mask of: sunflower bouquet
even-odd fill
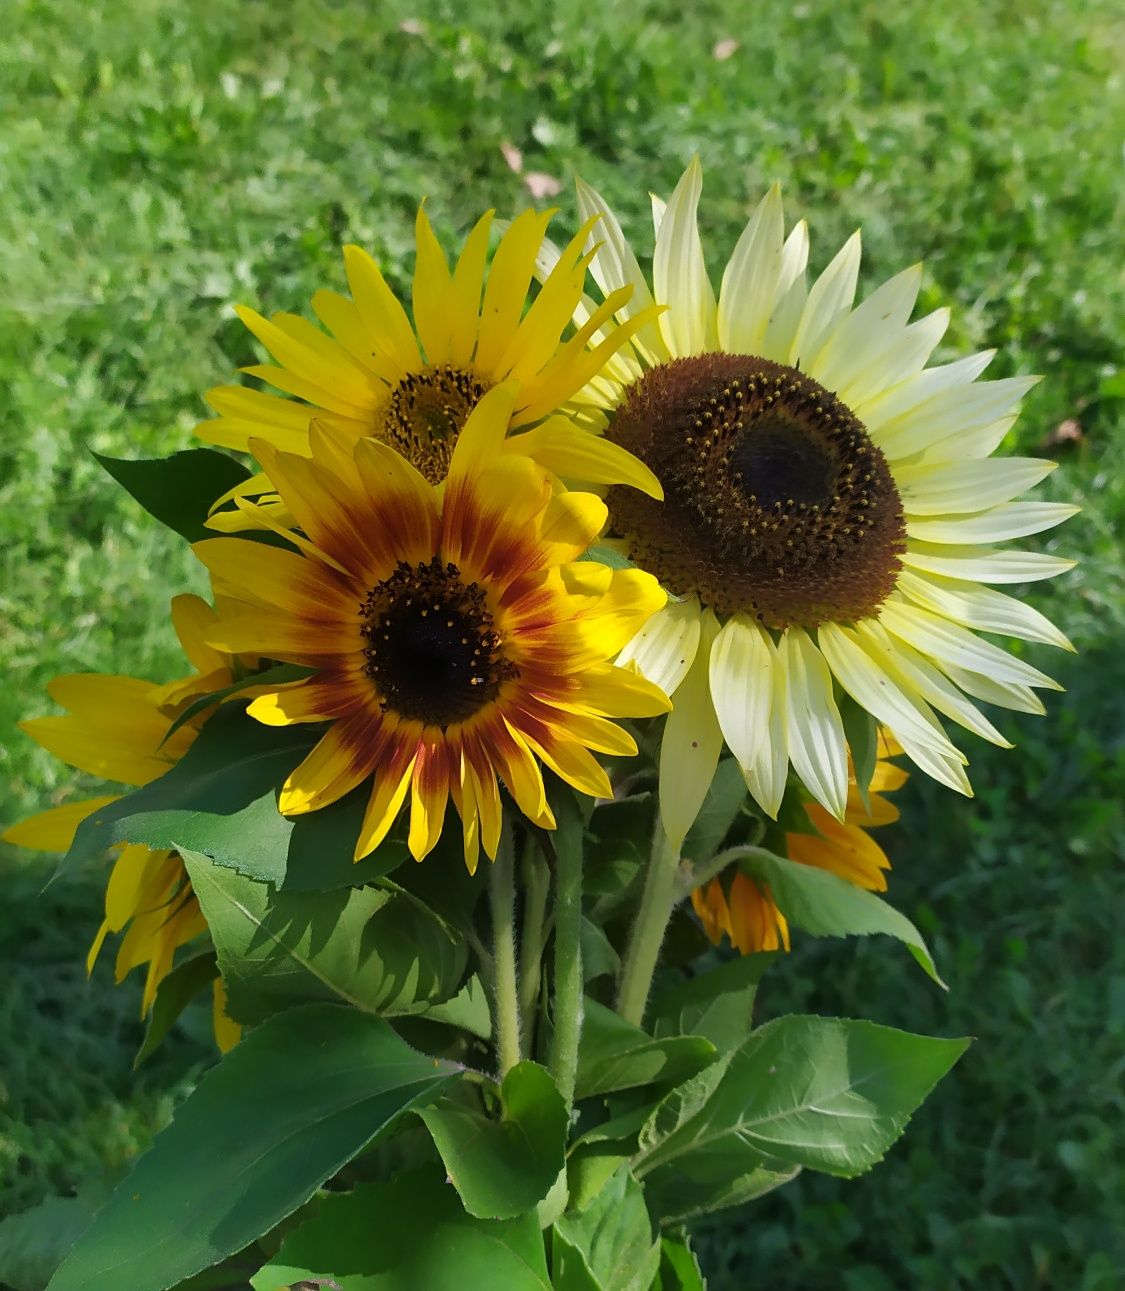
[[[9,841],[65,855],[63,868],[114,858],[89,963],[115,938],[118,980],[142,967],[147,1056],[197,997],[208,996],[220,1059],[77,1240],[50,1282],[51,1291],[150,1291],[203,1286],[658,1291],[704,1286],[687,1234],[697,1219],[748,1202],[808,1169],[851,1178],[876,1164],[967,1044],[853,1020],[755,1015],[758,982],[798,936],[890,935],[940,984],[923,936],[883,898],[889,861],[871,832],[899,816],[891,797],[914,769],[968,795],[967,760],[940,719],[1006,745],[978,703],[1037,713],[1050,678],[979,633],[1070,647],[1043,615],[994,586],[1051,577],[1069,562],[997,545],[1059,524],[1072,507],[1014,500],[1051,469],[1038,459],[993,458],[1032,379],[980,381],[989,353],[930,367],[949,311],[911,321],[921,269],[907,269],[856,305],[858,233],[810,286],[805,224],[787,231],[776,186],[754,211],[714,291],[699,235],[700,166],[691,164],[666,205],[656,200],[650,274],[600,194],[579,182],[580,227],[562,249],[549,238],[550,215],[527,211],[495,233],[491,214],[476,223],[452,265],[421,209],[409,313],[365,251],[345,248],[348,294],[316,293],[316,318],[237,311],[273,361],[244,369],[252,382],[213,389],[199,447],[157,461],[103,461],[110,476],[188,543],[211,578],[211,600],[180,594],[170,607],[188,675],[167,683],[93,674],[57,678],[48,692],[65,713],[26,721],[28,735],[75,768],[124,787],[118,794],[64,804],[9,829]]]

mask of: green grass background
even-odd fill
[[[879,1169],[856,1183],[810,1177],[709,1227],[699,1243],[713,1288],[1112,1288],[1122,1283],[1125,1194],[1121,1149],[1125,953],[1117,942],[1125,780],[1125,564],[1117,536],[1125,519],[1121,133],[1125,29],[1108,0],[867,4],[577,0],[550,9],[508,0],[469,4],[134,0],[127,5],[6,0],[0,34],[0,814],[5,822],[89,788],[15,732],[17,719],[46,710],[42,686],[57,672],[104,669],[167,678],[178,665],[165,602],[202,581],[184,551],[103,476],[88,452],[147,456],[189,446],[203,391],[255,356],[229,302],[302,311],[317,285],[342,286],[341,243],[364,243],[406,287],[417,199],[453,241],[487,205],[510,213],[531,201],[500,145],[522,149],[525,170],[591,179],[645,239],[647,190],[668,193],[694,151],[705,163],[705,234],[716,271],[758,194],[780,178],[790,218],[809,217],[815,269],[862,223],[866,289],[917,258],[927,263],[922,306],[955,305],[946,354],[998,346],[991,375],[1042,372],[1009,448],[1062,458],[1043,495],[1082,503],[1084,513],[1044,545],[1082,559],[1076,573],[1027,594],[1071,632],[1080,653],[1025,652],[1067,684],[1045,719],[1004,716],[1015,753],[973,743],[974,802],[914,779],[902,795],[905,823],[883,837],[895,863],[890,896],[931,938],[951,992],[940,994],[893,945],[803,941],[766,987],[765,1006],[831,1011],[978,1040]],[[107,964],[86,985],[80,961],[99,916],[98,882],[83,878],[39,896],[46,862],[8,847],[0,852],[0,1215],[119,1167],[141,1148],[209,1058],[197,1035],[183,1034],[134,1078],[138,989],[114,990]],[[1051,432],[1069,420],[1080,436],[1055,446]],[[726,60],[712,55],[721,40],[739,42]],[[559,229],[574,219],[568,183]]]

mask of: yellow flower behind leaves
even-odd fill
[[[481,845],[494,858],[501,828],[500,777],[522,814],[544,829],[555,827],[539,763],[585,794],[611,797],[611,784],[592,752],[631,756],[636,743],[610,719],[667,712],[664,693],[634,672],[608,662],[665,599],[655,579],[637,570],[617,571],[580,558],[605,524],[605,504],[589,493],[561,492],[531,459],[501,452],[517,390],[510,383],[487,393],[461,430],[442,493],[392,447],[369,437],[352,446],[314,425],[311,460],[252,441],[300,531],[280,530],[298,550],[285,550],[237,538],[206,539],[194,548],[218,582],[242,602],[207,637],[212,645],[231,652],[249,651],[316,669],[309,678],[256,698],[248,712],[264,724],[327,723],[324,735],[283,786],[279,806],[287,815],[316,811],[370,781],[370,798],[354,851],[357,860],[379,847],[409,796],[409,849],[420,861],[439,840],[450,798],[462,818],[466,863],[475,870]],[[260,517],[262,511],[243,500],[240,507]]]
[[[907,771],[881,758],[876,764],[865,805],[851,769],[845,818],[841,823],[816,802],[808,802],[804,809],[817,833],[786,833],[786,851],[791,861],[829,871],[867,891],[886,891],[885,871],[891,867],[885,853],[866,831],[895,821],[900,812],[884,795],[901,787],[908,777]],[[692,891],[692,904],[710,940],[717,945],[726,936],[742,954],[791,949],[788,923],[774,901],[768,885],[738,870],[729,878],[718,877]],[[883,738],[882,745],[888,756],[901,751],[894,742]]]
[[[615,445],[552,413],[597,375],[606,361],[657,311],[651,308],[619,327],[612,315],[628,303],[631,285],[610,293],[565,343],[561,338],[582,298],[586,272],[593,253],[581,250],[597,221],[591,219],[569,243],[529,307],[528,292],[551,213],[526,212],[510,223],[486,269],[492,213],[477,221],[452,271],[422,208],[417,217],[412,320],[369,255],[355,245],[344,248],[344,263],[352,298],[321,289],[313,297],[313,310],[332,336],[295,314],[281,313],[267,319],[250,308],[238,307],[239,317],[276,360],[276,365],[254,365],[244,370],[283,392],[281,396],[242,386],[221,386],[206,396],[219,418],[199,424],[197,435],[211,444],[247,451],[253,438],[287,453],[310,456],[309,430],[316,421],[349,446],[369,436],[396,448],[431,485],[444,479],[459,435],[474,408],[488,391],[507,381],[517,385],[506,430],[519,431],[500,446],[501,451],[531,457],[550,472],[589,484],[628,483],[660,495],[653,473]],[[261,496],[275,509],[279,503],[266,476],[258,475],[230,496]],[[212,527],[233,532],[249,525],[241,510],[224,510],[213,516]]]
[[[185,595],[172,599],[172,620],[186,655],[197,671],[187,678],[165,685],[123,676],[84,674],[57,677],[48,686],[48,693],[67,713],[24,721],[20,727],[38,743],[73,768],[137,788],[161,776],[180,760],[195,740],[203,715],[184,724],[165,741],[170,724],[188,702],[231,683],[231,659],[205,644],[203,637],[216,620],[215,611],[197,596]],[[146,970],[140,1013],[145,1017],[152,1007],[158,987],[171,970],[177,950],[204,932],[207,926],[180,857],[174,852],[130,843],[119,850],[106,889],[105,916],[88,953],[87,968],[91,972],[107,935],[123,933],[115,965],[119,984],[135,967]],[[36,850],[65,853],[82,821],[117,798],[115,794],[64,804],[12,826],[3,836],[5,841]],[[222,981],[216,978],[213,989],[213,1023],[217,1043],[224,1052],[237,1041],[242,1029],[226,1015]]]

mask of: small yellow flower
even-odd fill
[[[641,676],[608,662],[665,598],[655,579],[639,571],[612,571],[597,562],[578,560],[605,524],[605,504],[589,493],[562,492],[530,458],[502,453],[516,390],[505,384],[485,394],[459,435],[441,494],[413,465],[383,441],[367,438],[351,446],[313,427],[310,459],[252,442],[300,531],[283,530],[297,551],[227,537],[203,541],[194,548],[222,587],[240,601],[207,637],[212,645],[231,652],[249,651],[316,669],[309,678],[256,698],[248,712],[264,724],[327,723],[323,738],[284,784],[279,805],[287,815],[315,811],[372,780],[369,802],[354,853],[358,860],[378,847],[410,796],[410,852],[420,860],[437,844],[450,798],[462,818],[466,861],[475,870],[480,846],[494,857],[501,827],[500,777],[520,810],[540,827],[554,827],[539,762],[585,794],[611,796],[609,780],[590,750],[623,756],[637,752],[633,739],[608,718],[651,715],[668,710],[666,696]]]
[[[841,823],[814,801],[804,806],[815,833],[786,833],[786,849],[789,860],[831,872],[868,891],[886,891],[885,871],[891,867],[885,853],[867,833],[869,829],[895,821],[899,811],[884,795],[901,787],[908,777],[907,772],[882,758],[876,764],[865,805],[851,768],[845,818]],[[710,940],[717,945],[725,934],[742,954],[791,948],[788,923],[774,901],[768,885],[738,870],[728,880],[718,877],[692,892],[692,903]],[[902,751],[895,742],[884,734],[881,749],[888,756]]]
[[[206,645],[203,638],[216,621],[216,612],[199,597],[184,594],[172,600],[172,620],[184,652],[197,671],[181,680],[163,686],[131,677],[91,674],[61,676],[48,684],[48,693],[67,713],[24,721],[20,727],[43,747],[69,765],[103,779],[139,787],[163,775],[182,758],[196,738],[204,714],[187,721],[165,741],[172,720],[189,702],[232,683],[231,658]],[[207,926],[180,856],[174,852],[130,843],[119,851],[107,885],[104,918],[88,954],[87,969],[91,971],[107,935],[124,933],[116,959],[116,979],[120,983],[133,968],[145,968],[141,1015],[150,1012],[160,983],[172,969],[176,951],[206,931]],[[12,826],[2,835],[7,842],[37,850],[65,853],[82,821],[117,798],[117,794],[64,804]],[[213,994],[213,1030],[222,1052],[236,1043],[242,1029],[227,1016],[221,979],[215,979]]]

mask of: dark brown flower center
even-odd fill
[[[666,494],[663,505],[633,489],[614,487],[607,498],[613,530],[628,542],[632,558],[678,595],[693,593],[721,614],[746,613],[773,629],[859,619],[873,614],[895,585],[905,547],[905,523],[901,501],[886,460],[852,412],[824,388],[797,370],[755,357],[716,353],[671,361],[650,370],[629,388],[606,436],[641,458],[659,478]]]
[[[497,697],[502,683],[519,676],[516,667],[506,658],[481,586],[463,581],[457,566],[434,557],[430,562],[412,566],[401,561],[393,573],[370,591],[361,606],[364,622],[361,631],[366,641],[364,670],[376,688],[384,711],[444,728],[467,719]]]
[[[471,372],[447,364],[405,375],[392,390],[378,413],[374,435],[398,449],[432,485],[440,483],[446,476],[457,438],[467,419],[488,388]]]

